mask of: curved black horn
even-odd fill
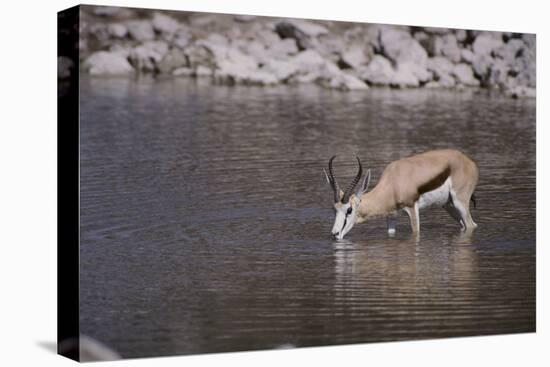
[[[362,176],[362,165],[360,160],[357,156],[356,158],[357,160],[359,165],[359,169],[357,174],[350,184],[349,185],[344,192],[343,198],[342,199],[342,203],[347,203],[352,193]]]
[[[339,198],[339,194],[340,190],[337,182],[334,176],[333,167],[332,165],[333,161],[336,157],[336,155],[334,155],[334,156],[330,158],[328,167],[329,169],[329,177],[330,183],[334,192],[334,199],[335,203],[339,202],[340,196]]]

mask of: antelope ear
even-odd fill
[[[360,196],[366,192],[367,192],[369,186],[371,174],[371,169],[367,170],[365,177],[363,180],[356,193],[356,195],[358,198],[362,197]]]
[[[339,198],[340,202],[341,202],[344,195],[344,191],[340,189],[339,192]]]

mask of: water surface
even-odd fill
[[[81,299],[81,332],[109,344],[124,357],[136,357],[491,334],[535,331],[535,100],[518,100],[469,91],[371,89],[367,91],[343,93],[310,86],[261,88],[217,86],[186,80],[83,79],[81,87]],[[399,216],[396,237],[388,238],[383,218],[355,226],[344,241],[337,242],[329,236],[333,221],[332,194],[321,171],[332,154],[339,154],[334,168],[342,186],[355,174],[355,154],[372,170],[374,184],[387,162],[432,148],[459,148],[478,162],[480,170],[476,209],[471,212],[479,226],[472,236],[461,235],[459,227],[442,208],[421,211],[421,237],[412,238],[405,213]]]

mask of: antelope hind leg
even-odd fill
[[[450,196],[449,199],[445,205],[443,207],[451,216],[453,218],[460,224],[462,229],[465,227],[463,219],[461,214],[459,210],[455,207],[451,198]]]
[[[452,201],[454,206],[459,213],[462,219],[463,225],[463,230],[471,230],[477,227],[477,224],[473,220],[470,213],[469,206],[469,198],[466,199],[459,197],[451,190]]]

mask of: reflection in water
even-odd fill
[[[81,89],[81,295],[81,331],[117,350],[124,357],[133,357],[351,343],[375,341],[535,331],[535,101],[510,99],[471,92],[373,89],[359,93],[341,93],[308,86],[261,88],[216,86],[184,80],[83,79]],[[419,238],[411,238],[407,216],[398,216],[396,237],[388,238],[384,219],[370,221],[354,228],[345,242],[334,243],[330,234],[333,218],[331,194],[321,171],[330,155],[339,154],[340,161],[335,174],[343,179],[355,175],[354,155],[360,156],[366,168],[372,168],[374,184],[388,162],[413,153],[441,147],[459,148],[476,160],[481,171],[477,190],[478,208],[471,212],[479,226],[473,234],[461,235],[455,222],[443,209],[426,210],[421,213],[422,232]]]
[[[472,234],[451,235],[448,242],[435,246],[428,245],[417,236],[399,239],[387,238],[372,243],[334,242],[335,270],[335,281],[334,285],[338,299],[345,305],[346,312],[350,318],[371,320],[367,326],[363,325],[356,331],[369,340],[386,340],[409,339],[413,337],[437,337],[440,330],[453,326],[455,335],[469,335],[479,328],[479,319],[483,317],[483,313],[491,314],[493,310],[476,308],[476,313],[471,313],[473,302],[479,295],[476,252],[472,245]]]

